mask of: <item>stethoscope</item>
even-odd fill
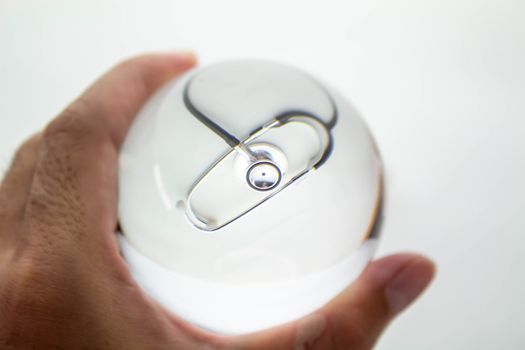
[[[190,89],[194,77],[186,83],[183,94],[184,103],[187,109],[194,117],[220,137],[232,148],[207,169],[193,184],[187,195],[185,207],[186,216],[195,227],[207,231],[215,231],[234,221],[263,203],[315,169],[319,169],[330,157],[334,143],[331,131],[337,123],[338,113],[335,101],[323,87],[319,85],[319,89],[326,96],[330,103],[332,111],[330,120],[326,122],[314,114],[307,111],[295,109],[286,111],[274,117],[268,122],[252,130],[246,138],[240,140],[215,122],[197,108],[190,98]],[[233,154],[237,156],[236,167],[244,182],[257,196],[256,201],[248,205],[233,216],[219,220],[200,215],[192,205],[192,197],[202,188],[209,177],[219,168],[226,165]],[[282,127],[291,123],[301,123],[314,129],[319,139],[319,152],[307,161],[303,169],[292,174],[284,181],[286,165],[286,156],[276,145],[269,143],[256,143],[257,139],[273,129]]]

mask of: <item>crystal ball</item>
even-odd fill
[[[323,306],[355,280],[371,258],[377,245],[383,189],[381,160],[373,138],[362,118],[347,100],[333,88],[299,69],[284,64],[261,60],[231,60],[195,69],[167,83],[148,100],[136,117],[121,148],[119,158],[119,220],[122,233],[119,237],[121,250],[135,279],[144,290],[166,308],[191,323],[210,331],[225,334],[239,334],[257,331],[295,320]]]

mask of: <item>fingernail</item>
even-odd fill
[[[297,327],[297,331],[296,336],[294,350],[304,350],[310,348],[314,343],[322,334],[326,327],[326,320],[325,316],[318,314],[314,314],[306,317],[300,321]]]
[[[396,274],[388,284],[384,290],[385,298],[392,314],[397,314],[405,308],[417,298],[429,284],[435,273],[435,266],[430,260],[424,259],[419,259],[410,262]]]
[[[190,51],[178,51],[171,54],[176,59],[185,63],[195,63],[197,60],[196,54]]]

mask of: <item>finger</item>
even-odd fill
[[[117,163],[118,149],[135,115],[148,97],[165,82],[192,67],[195,63],[195,58],[187,54],[172,54],[168,55],[147,55],[132,59],[120,64],[106,74],[90,87],[57,118],[48,125],[43,135],[42,153],[36,171],[27,205],[26,218],[29,227],[28,231],[36,245],[44,245],[47,252],[57,252],[57,245],[68,245],[67,250],[74,254],[70,245],[82,246],[81,253],[88,253],[107,246],[115,248],[116,244],[112,235],[116,222],[117,186]],[[89,240],[84,236],[90,231]]]
[[[331,302],[321,309],[298,321],[274,329],[240,337],[233,340],[234,348],[243,349],[348,349],[358,350],[371,349],[381,333],[390,321],[419,296],[430,282],[433,277],[435,269],[433,263],[426,258],[413,254],[397,254],[376,261],[370,264],[357,281],[350,286]]]
[[[320,346],[329,342],[335,342],[342,348],[352,347],[352,349],[371,349],[388,323],[418,297],[430,283],[435,273],[435,266],[429,259],[417,254],[397,254],[377,260],[367,267],[359,279],[342,293],[322,310],[327,320],[329,332],[317,340]]]
[[[15,225],[22,217],[36,166],[39,148],[41,143],[41,133],[37,133],[23,143],[14,155],[12,162],[3,179],[0,185],[0,221],[2,224],[0,232],[0,239],[1,237],[0,247],[7,247],[9,239],[15,237]]]

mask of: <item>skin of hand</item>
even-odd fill
[[[145,55],[127,60],[105,74],[72,103],[40,133],[27,140],[17,152],[1,184],[0,191],[0,349],[258,349],[371,349],[388,323],[419,295],[432,280],[435,269],[431,260],[416,254],[397,254],[372,262],[356,281],[328,304],[303,319],[268,330],[241,336],[226,336],[209,333],[186,322],[164,309],[142,291],[133,279],[119,251],[115,232],[117,225],[117,168],[118,150],[135,115],[147,98],[167,80],[175,78],[196,64],[195,56],[187,53]]]

